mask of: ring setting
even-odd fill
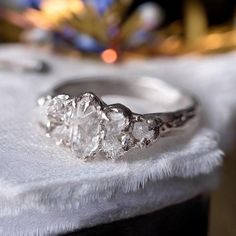
[[[103,81],[87,81],[79,80],[65,83],[55,88],[50,95],[44,96],[38,99],[39,123],[42,128],[46,131],[46,136],[54,140],[57,145],[61,145],[66,147],[72,151],[77,158],[84,160],[93,159],[98,153],[102,153],[106,158],[114,160],[121,159],[125,153],[133,149],[144,149],[157,142],[160,138],[167,136],[174,135],[180,131],[186,131],[186,126],[197,116],[198,112],[197,102],[191,96],[187,96],[181,93],[177,90],[167,85],[162,81],[151,78],[149,79],[145,78],[145,84],[142,79],[138,79],[135,83],[129,83],[125,80],[113,81],[106,79]],[[149,98],[152,100],[162,100],[167,107],[172,105],[172,111],[168,112],[151,113],[141,114],[132,112],[129,108],[120,103],[110,105],[105,103],[100,97],[110,92],[116,94],[126,94],[130,96],[139,96]],[[97,93],[88,92],[92,88]]]
[[[143,115],[132,113],[128,108],[121,104],[107,105],[102,101],[93,93],[87,92],[78,97],[71,97],[67,95],[58,95],[54,97],[49,96],[43,97],[38,100],[38,105],[40,106],[41,116],[40,124],[46,131],[46,135],[54,140],[59,145],[63,145],[69,147],[78,158],[85,159],[93,157],[99,152],[104,153],[107,158],[118,159],[131,149],[136,148],[144,148],[149,146],[156,141],[159,135],[162,124],[161,119],[157,118],[146,117]]]

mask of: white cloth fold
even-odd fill
[[[236,102],[234,77],[236,73],[231,60],[236,58],[236,54],[231,54],[214,58],[189,59],[183,58],[178,60],[170,59],[157,59],[144,62],[130,62],[123,65],[111,66],[85,60],[60,58],[34,49],[26,49],[22,46],[0,47],[0,57],[22,57],[43,58],[53,64],[53,72],[47,75],[25,74],[4,71],[0,71],[0,108],[1,112],[0,121],[0,229],[1,235],[14,235],[56,233],[77,228],[82,228],[97,224],[150,212],[178,202],[183,201],[211,188],[216,184],[215,171],[222,162],[222,152],[218,147],[218,136],[226,134],[234,119]],[[84,163],[73,158],[68,151],[56,146],[48,139],[43,136],[40,130],[36,128],[33,117],[33,111],[37,97],[59,82],[73,77],[104,74],[121,75],[138,74],[159,76],[197,95],[202,102],[205,121],[202,126],[196,133],[183,135],[179,138],[170,137],[148,149],[131,153],[126,161],[114,162],[99,160]],[[226,76],[228,85],[224,85]],[[224,136],[225,142],[230,136]],[[201,68],[199,74],[195,73]]]

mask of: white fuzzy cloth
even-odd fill
[[[234,118],[236,107],[235,79],[236,69],[233,62],[236,58],[236,54],[231,54],[210,58],[157,59],[148,61],[138,61],[115,66],[104,65],[97,62],[76,59],[67,59],[53,56],[35,49],[27,49],[21,46],[0,47],[0,58],[12,57],[27,58],[45,58],[54,68],[53,72],[47,75],[25,74],[4,71],[0,71],[0,229],[1,235],[40,235],[63,232],[77,228],[77,229],[149,212],[183,201],[211,188],[216,184],[215,171],[222,161],[222,153],[218,146],[218,134],[224,135],[228,132]],[[201,128],[194,134],[183,135],[179,138],[169,138],[147,150],[130,154],[127,161],[114,162],[98,160],[84,163],[73,158],[70,153],[60,147],[56,146],[37,129],[33,120],[33,111],[37,97],[59,82],[72,78],[84,76],[111,74],[116,75],[122,73],[126,75],[154,75],[165,79],[197,95],[202,102],[204,122]],[[224,136],[224,144],[228,140],[230,136]]]

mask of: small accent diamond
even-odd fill
[[[121,138],[121,142],[125,151],[127,151],[133,147],[134,147],[134,145],[135,141],[133,136],[129,134],[124,134]]]
[[[48,114],[47,109],[48,111],[48,105],[51,100],[52,100],[51,96],[46,96],[48,97],[42,97],[36,102],[38,102],[38,106],[39,106],[37,110],[36,111],[37,116],[37,120],[42,127],[47,129],[47,127],[49,124]]]
[[[140,143],[138,144],[142,145],[147,144],[154,139],[155,132],[154,130],[150,130],[149,125],[144,119],[143,121],[139,121],[134,123],[133,129],[132,133],[136,140],[137,139]]]

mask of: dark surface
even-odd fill
[[[156,235],[161,236],[173,236],[177,235],[186,236],[206,236],[208,229],[208,216],[209,202],[207,197],[199,196],[187,201],[155,212],[153,213],[124,220],[117,221],[109,224],[100,225],[95,227],[74,232],[63,235],[66,236],[119,236],[152,236]]]
[[[212,193],[211,198],[210,225],[210,236],[236,236],[236,183],[235,185],[236,177],[236,144],[235,149],[225,155],[223,169],[221,177],[221,182],[219,187]]]

